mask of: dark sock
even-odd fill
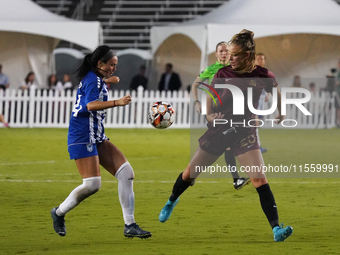
[[[274,226],[279,226],[278,214],[276,205],[274,197],[272,192],[268,183],[266,184],[261,186],[257,188],[256,189],[259,195],[261,205],[262,209],[266,216],[272,228],[276,227]]]
[[[191,182],[187,182],[182,179],[182,174],[184,173],[181,173],[178,177],[173,187],[172,194],[169,199],[170,201],[174,201],[190,186]]]
[[[232,151],[230,150],[226,150],[224,154],[225,158],[225,161],[227,165],[231,171],[231,174],[234,179],[234,182],[237,181],[238,177],[239,179],[240,177],[237,171],[236,164],[236,160],[234,155]],[[232,170],[235,170],[235,172],[233,171]]]

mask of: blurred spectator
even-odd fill
[[[130,90],[137,90],[138,86],[142,85],[145,91],[147,88],[148,79],[145,76],[146,67],[143,65],[142,65],[139,70],[139,73],[133,77],[131,82],[130,85]]]
[[[294,79],[292,87],[302,87],[301,83],[301,79],[299,75],[295,75],[297,76],[294,76]]]
[[[171,63],[167,63],[165,67],[165,73],[162,74],[161,79],[159,83],[159,90],[161,91],[165,90],[166,91],[170,90],[171,91],[179,90],[181,86],[181,82],[180,77],[177,73],[173,72],[173,66]]]
[[[330,71],[330,74],[326,75],[327,81],[326,88],[325,86],[324,91],[332,93],[336,88],[336,84],[337,80],[336,79],[335,74],[337,70],[334,68],[333,67]]]
[[[63,89],[66,90],[71,90],[73,89],[73,85],[71,81],[71,78],[69,74],[64,74],[63,79]]]
[[[48,78],[48,89],[50,89],[58,91],[62,91],[64,88],[63,89],[63,85],[59,80],[58,82],[57,78],[55,74],[51,74]]]
[[[314,82],[311,82],[309,86],[309,89],[312,94],[312,96],[315,96],[317,94],[316,90],[316,86]]]
[[[22,83],[20,88],[24,90],[25,89],[29,89],[32,85],[36,85],[34,84],[35,76],[34,71],[33,73],[32,71],[28,73],[25,78],[24,82]]]
[[[9,79],[6,75],[2,73],[2,66],[0,63],[0,89],[3,89],[4,90],[8,88],[9,86]]]

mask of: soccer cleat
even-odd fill
[[[58,207],[56,207],[51,210],[51,216],[53,220],[53,225],[55,232],[61,236],[65,236],[66,234],[66,228],[65,223],[64,216],[58,216],[56,213],[56,209],[57,211]]]
[[[268,150],[269,149],[260,147],[261,154],[262,153],[264,153],[268,151]]]
[[[152,236],[152,233],[149,232],[142,229],[135,223],[134,223],[130,225],[125,225],[124,232],[124,236],[130,238],[137,237],[143,239],[144,239],[148,238]]]
[[[236,190],[240,190],[242,188],[246,185],[247,185],[251,182],[250,178],[247,178],[241,177],[239,178],[238,178],[236,182],[233,182],[234,187]]]
[[[159,221],[163,223],[168,220],[171,215],[174,208],[177,204],[179,201],[179,197],[174,201],[172,201],[168,200],[166,204],[162,209],[159,215]]]
[[[273,228],[274,240],[276,242],[280,242],[285,241],[285,239],[289,237],[292,233],[293,232],[293,228],[290,226],[286,226],[288,227],[283,228],[283,224],[282,222],[281,227],[277,226]]]

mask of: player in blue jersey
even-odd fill
[[[146,238],[151,237],[151,233],[142,229],[135,223],[134,214],[134,196],[133,187],[134,173],[131,166],[123,154],[105,135],[103,123],[106,115],[106,109],[115,107],[128,105],[131,101],[131,96],[127,95],[117,100],[108,100],[108,91],[107,86],[103,79],[110,79],[117,66],[118,58],[108,46],[99,46],[93,53],[86,55],[77,71],[77,77],[81,79],[77,92],[76,101],[71,116],[68,135],[68,149],[71,159],[75,160],[79,172],[83,180],[82,184],[74,189],[64,201],[59,206],[52,209],[51,214],[53,221],[54,230],[61,236],[66,236],[66,230],[64,216],[82,201],[97,192],[101,186],[101,180],[100,165],[118,179],[118,186],[119,200],[122,208],[125,225],[124,234],[127,237],[133,237]],[[114,80],[119,81],[116,77]]]
[[[257,142],[256,127],[236,125],[231,127],[230,125],[213,125],[215,119],[224,119],[239,123],[243,120],[247,123],[254,118],[254,114],[246,106],[243,114],[237,115],[233,115],[233,96],[230,90],[226,89],[219,89],[219,95],[222,101],[216,104],[215,108],[207,107],[208,130],[199,138],[199,147],[191,159],[189,164],[182,173],[180,173],[172,189],[172,193],[159,215],[159,221],[164,222],[168,220],[171,215],[174,208],[179,201],[179,197],[201,173],[196,168],[206,167],[207,168],[211,165],[225,152],[226,148],[230,147],[240,164],[245,169],[258,169],[261,171],[246,171],[259,196],[261,207],[272,229],[275,241],[279,242],[283,241],[292,234],[293,230],[290,225],[284,228],[279,226],[279,218],[276,203],[263,169],[264,163],[261,151]],[[252,102],[255,102],[255,109],[263,88],[268,92],[272,92],[274,87],[278,87],[273,74],[268,70],[260,66],[255,65],[255,48],[254,33],[248,30],[243,30],[238,34],[234,35],[230,41],[228,47],[230,58],[230,65],[219,69],[212,82],[212,86],[221,82],[230,84],[231,83],[245,94],[250,86],[252,89]],[[277,90],[278,103],[277,108],[279,113],[275,119],[279,123],[285,118],[281,113],[281,95],[278,88]],[[207,105],[212,105],[212,99],[208,99]]]

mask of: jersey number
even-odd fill
[[[75,105],[74,106],[72,113],[73,113],[73,117],[77,117],[78,113],[82,108],[81,104],[80,106],[81,95],[78,95],[78,98]]]

